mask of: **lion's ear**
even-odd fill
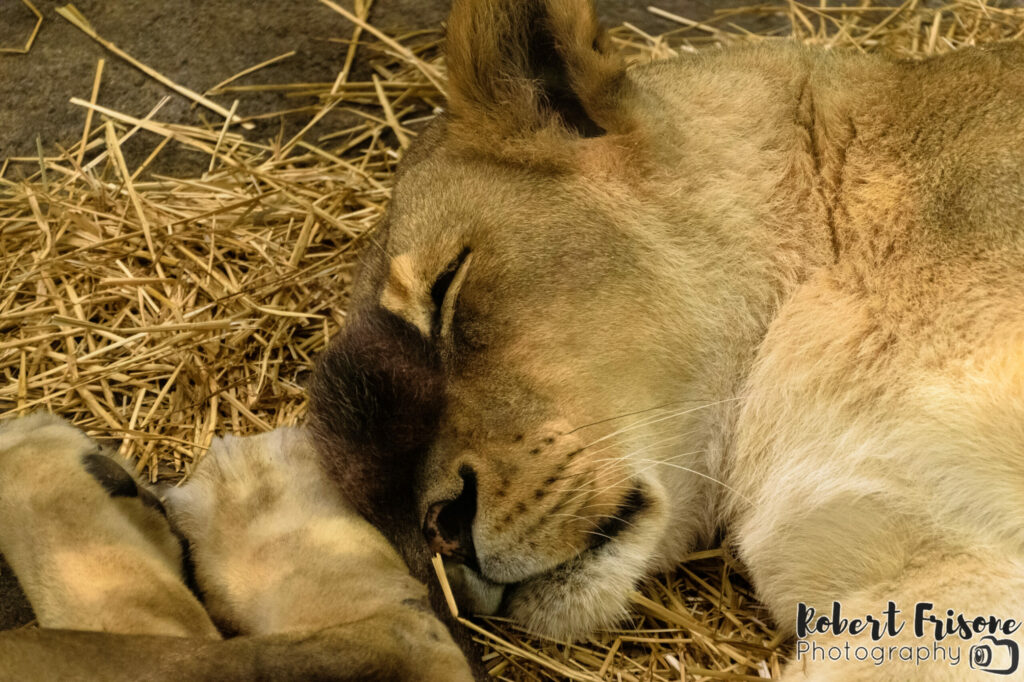
[[[517,134],[557,124],[580,136],[593,137],[616,131],[621,124],[618,108],[624,77],[624,66],[618,58],[603,51],[605,37],[597,21],[591,0],[455,0],[448,23],[447,58],[450,81],[449,105],[454,117],[498,125],[504,134]]]

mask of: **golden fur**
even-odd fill
[[[418,514],[446,548],[472,544],[481,577],[505,590],[505,610],[534,631],[571,637],[617,621],[636,582],[727,530],[779,625],[792,629],[797,602],[848,601],[852,610],[878,611],[888,599],[927,598],[949,606],[1019,618],[1024,524],[1024,44],[977,47],[915,63],[780,44],[715,51],[625,70],[595,51],[593,10],[585,0],[456,0],[449,25],[450,109],[411,149],[400,172],[388,221],[355,289],[352,326],[393,313],[417,328],[439,357],[444,403],[417,476]],[[332,401],[314,396],[314,418],[329,445]],[[343,333],[320,370],[329,377],[332,357],[360,357]],[[453,517],[430,527],[445,508],[459,510],[468,529],[456,540]],[[563,64],[537,67],[533,50]],[[948,667],[921,675],[966,674]],[[341,391],[348,406],[366,399]]]

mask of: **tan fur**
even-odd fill
[[[411,264],[399,256],[391,261],[388,282],[381,300],[382,305],[396,314],[411,321],[415,319],[414,323],[423,334],[429,334],[430,318],[423,302],[429,299],[430,294],[423,277],[412,271]]]
[[[625,111],[616,105],[622,95],[622,65],[617,55],[607,53],[606,41],[590,2],[504,2],[455,0],[449,17],[446,59],[449,66],[449,108],[457,115],[450,124],[460,129],[450,142],[466,141],[468,150],[479,149],[481,141],[486,143],[487,151],[517,163],[530,159],[546,164],[559,163],[564,146],[572,138],[546,105],[545,95],[528,79],[522,78],[523,72],[532,67],[525,44],[536,31],[550,34],[553,46],[566,61],[566,73],[574,89],[585,94],[585,110],[598,124],[610,128],[622,128],[629,125]],[[523,130],[532,131],[532,139],[523,139]]]
[[[456,2],[449,28],[452,111],[412,149],[397,184],[384,244],[388,257],[423,275],[422,292],[464,248],[474,256],[457,291],[449,292],[452,319],[435,333],[446,363],[446,407],[420,481],[422,507],[459,496],[467,468],[476,473],[478,493],[472,536],[484,577],[508,585],[508,611],[534,630],[565,637],[615,622],[634,584],[650,571],[666,568],[725,526],[780,626],[792,629],[796,603],[849,599],[860,608],[881,609],[887,596],[926,597],[976,611],[1023,618],[1020,599],[1003,599],[1004,585],[1019,585],[1024,544],[1024,54],[1020,43],[974,48],[916,63],[779,44],[711,52],[622,71],[619,79],[571,67],[574,90],[606,134],[583,138],[566,129],[539,92],[543,84],[523,69],[521,7],[496,0]],[[571,66],[591,59],[581,41],[562,38],[574,13],[589,31],[591,9],[583,0],[524,3],[549,12],[562,56]],[[631,489],[642,489],[649,504],[607,544],[590,550],[593,531],[615,514]],[[382,304],[387,287],[362,284],[356,305]],[[972,581],[937,582],[971,558]],[[425,296],[410,323],[430,318],[434,303]],[[363,282],[385,281],[371,269]]]
[[[408,650],[395,653],[417,670],[417,680],[471,679],[468,667],[444,626],[428,613],[425,587],[411,577],[397,553],[377,531],[351,509],[326,477],[303,429],[283,428],[258,436],[217,438],[185,485],[167,490],[168,511],[176,526],[190,539],[198,582],[213,618],[243,635],[310,633],[340,628],[365,631],[376,656],[386,655],[397,635]]]
[[[97,452],[97,444],[62,419],[42,413],[0,424],[0,550],[12,567],[43,627],[124,633],[218,638],[218,634],[202,606],[183,583],[181,548],[162,515],[142,504],[137,497],[113,497],[83,468],[83,455]]]

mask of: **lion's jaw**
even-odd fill
[[[500,450],[477,439],[473,449],[451,448],[456,460],[445,456],[449,441],[439,438],[429,458],[421,500],[456,500],[449,505],[463,507],[461,520],[454,514],[446,518],[448,534],[464,543],[455,553],[488,585],[482,592],[470,585],[459,601],[472,606],[487,602],[483,592],[503,589],[502,612],[534,632],[556,637],[577,637],[618,622],[625,613],[631,591],[658,563],[672,543],[671,510],[688,506],[680,499],[669,505],[662,468],[659,461],[643,457],[645,448],[617,442],[608,433],[583,439],[569,427],[555,428],[547,424],[542,438],[509,439]],[[682,521],[693,538],[698,514]],[[464,535],[451,527],[460,523],[470,526]],[[457,480],[441,473],[455,470],[461,474]],[[631,443],[644,441],[637,433]]]

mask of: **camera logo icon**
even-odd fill
[[[970,647],[969,658],[970,668],[998,675],[1008,675],[1013,673],[1018,669],[1020,655],[1018,643],[1009,639],[998,639],[990,635],[981,638],[981,643]]]

